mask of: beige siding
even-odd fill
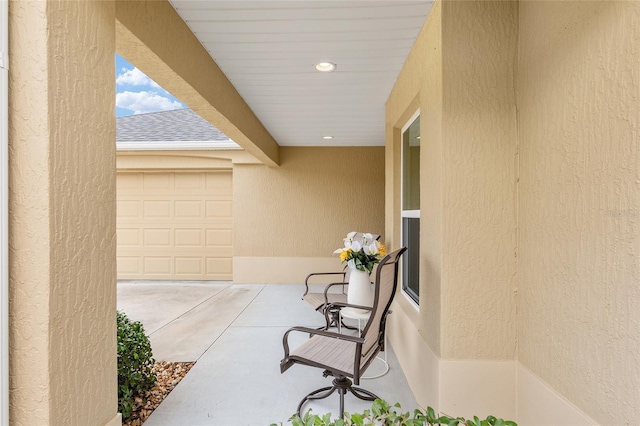
[[[601,424],[637,424],[640,410],[640,243],[640,155],[639,144],[640,108],[640,80],[638,75],[640,60],[640,2],[521,2],[520,7],[520,27],[517,83],[520,144],[518,302],[519,359],[524,366]],[[530,404],[528,417],[522,416],[523,424],[540,424],[544,411],[536,404]]]
[[[114,3],[103,1],[11,1],[9,7],[9,121],[10,205],[9,302],[10,310],[9,337],[9,425],[112,425],[120,421],[117,411],[116,308],[116,234],[115,171],[114,55],[115,51]]]
[[[118,278],[123,279],[157,279],[232,280],[233,233],[232,172],[226,170],[211,172],[119,172],[118,177],[118,223]]]
[[[384,235],[384,149],[380,147],[281,147],[281,167],[273,168],[257,165],[234,165],[235,238],[234,283],[301,283],[310,271],[340,270],[342,266],[333,251],[342,244],[342,240],[349,231],[371,232]]]

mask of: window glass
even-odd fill
[[[417,305],[419,300],[420,218],[420,117],[418,116],[402,131],[402,210],[401,214],[402,244],[408,249],[402,259],[401,273],[402,287],[403,292]]]
[[[420,118],[418,117],[403,133],[403,185],[402,192],[403,210],[420,210]]]

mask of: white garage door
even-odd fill
[[[117,251],[118,278],[125,279],[210,280],[232,280],[233,233],[232,198],[232,171],[217,171],[212,172],[119,172],[117,179]]]

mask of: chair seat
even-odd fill
[[[324,293],[308,293],[302,297],[303,299],[313,306],[316,310],[320,308],[325,304],[325,300]],[[347,295],[342,293],[327,293],[328,303],[347,303]]]
[[[295,358],[309,360],[315,365],[331,371],[338,371],[353,378],[356,347],[356,343],[330,337],[315,335],[293,351],[290,358]]]

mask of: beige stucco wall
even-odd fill
[[[507,390],[494,413],[510,413],[525,425],[546,424],[551,413],[558,424],[632,424],[640,406],[638,356],[640,352],[640,245],[639,241],[640,159],[637,134],[640,111],[638,70],[639,52],[640,4],[635,2],[474,2],[437,1],[387,102],[386,229],[396,246],[399,240],[399,126],[420,106],[422,143],[421,290],[421,308],[419,314],[400,296],[390,322],[390,339],[419,403],[435,405],[446,411],[457,407],[463,415],[471,406],[481,413],[494,402],[484,396],[497,377],[510,377],[492,389]],[[483,396],[452,392],[451,381],[481,384]],[[490,375],[483,359],[494,359]]]
[[[519,359],[528,368],[601,424],[635,424],[640,410],[640,225],[640,142],[638,128],[640,124],[640,2],[520,2],[520,27],[517,93],[518,97],[520,146],[518,304]]]
[[[418,105],[421,111],[421,308],[419,314],[401,298],[396,300],[437,355],[450,359],[514,359],[516,346],[515,311],[515,185],[516,147],[515,102],[513,90],[513,60],[515,53],[517,6],[515,2],[445,2],[436,3],[387,102],[387,154],[387,169],[395,185],[387,187],[387,198],[396,208],[387,224],[395,236],[394,245],[399,244],[399,202],[400,128]]]
[[[357,231],[384,234],[384,149],[380,147],[354,148],[323,148],[281,147],[280,152],[280,168],[270,168],[258,165],[234,165],[234,256],[250,268],[252,259],[265,259],[313,258],[323,262],[337,257],[331,254],[337,249],[348,232]],[[312,270],[300,270],[299,283]],[[234,262],[234,277],[239,272]],[[305,268],[310,267],[309,263],[305,262]]]
[[[516,355],[516,308],[515,304],[516,248],[516,114],[514,90],[514,63],[517,35],[517,1],[476,2],[444,1],[442,12],[443,91],[442,134],[442,219],[441,356],[450,359],[514,359]],[[421,181],[427,187],[435,182]]]
[[[419,404],[435,406],[445,411],[465,415],[493,413],[515,418],[515,404],[516,310],[515,302],[516,276],[515,240],[516,234],[516,124],[514,86],[514,63],[517,35],[517,2],[472,2],[436,2],[387,101],[386,188],[386,232],[393,236],[393,247],[400,245],[400,129],[419,107],[421,120],[421,212],[420,309],[416,310],[403,294],[395,298],[394,314],[390,319],[390,339]],[[483,395],[469,396],[450,386],[461,381],[484,388]]]
[[[106,424],[117,417],[115,242],[115,137],[114,96],[115,8],[112,2],[23,1],[10,3],[9,142],[10,172],[10,421],[12,425]]]

